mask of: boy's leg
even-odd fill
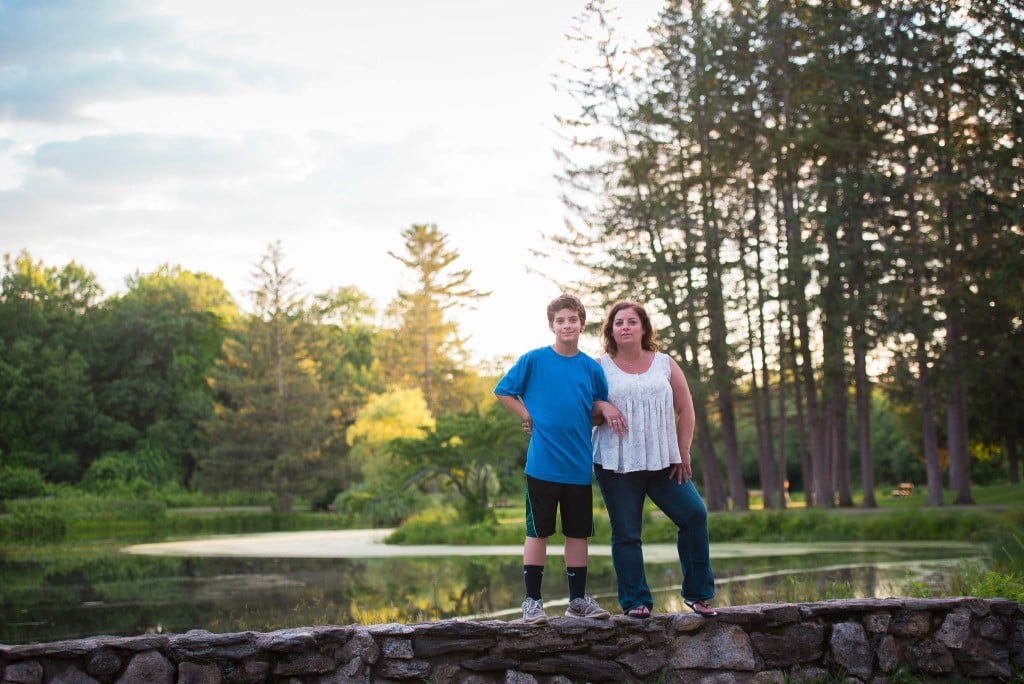
[[[526,509],[526,537],[523,550],[524,579],[526,598],[523,603],[523,619],[532,622],[538,622],[546,619],[542,602],[542,584],[543,572],[546,559],[547,539],[554,533],[557,502],[557,485],[527,476]]]
[[[524,568],[539,567],[541,574],[546,560],[547,539],[555,532],[555,521],[560,485],[527,476],[526,509],[526,539],[524,545]],[[528,595],[539,600],[540,596],[538,586],[536,595],[530,593],[530,589],[528,585]]]
[[[542,581],[546,558],[547,538],[527,537],[524,544],[524,576],[526,596],[536,600],[541,600]]]
[[[593,515],[593,494],[591,485],[564,485],[563,495],[559,503],[561,512],[562,530],[565,537],[564,550],[570,598],[569,607],[565,615],[575,617],[607,618],[611,615],[586,595],[588,556],[588,538],[594,534]]]
[[[578,598],[583,598],[586,594],[587,569],[588,561],[588,540],[584,538],[576,538],[566,536],[564,546],[564,553],[570,600]]]

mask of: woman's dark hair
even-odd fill
[[[628,300],[616,302],[609,311],[601,327],[601,334],[605,352],[613,356],[617,353],[618,349],[613,334],[613,326],[616,315],[621,311],[627,309],[633,309],[642,323],[643,332],[641,343],[641,348],[646,351],[659,351],[659,345],[655,342],[656,334],[645,308],[637,302]]]

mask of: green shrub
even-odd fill
[[[365,527],[392,527],[400,524],[411,515],[425,507],[427,500],[423,494],[414,488],[402,488],[395,486],[386,490],[369,491],[363,485],[357,485],[339,494],[334,501],[334,510],[350,524]]]
[[[34,468],[19,466],[0,466],[0,502],[13,499],[38,497],[46,493],[47,485],[41,472]]]
[[[64,540],[67,534],[67,525],[65,519],[58,513],[47,511],[30,512],[26,511],[20,511],[0,518],[0,539],[7,541],[18,541],[32,543],[54,542]]]
[[[1015,573],[1007,574],[990,572],[983,575],[968,591],[968,595],[984,598],[1005,598],[1020,603],[1024,603],[1024,575]]]
[[[385,541],[390,544],[406,544],[411,545],[428,544],[479,545],[515,545],[522,544],[525,534],[525,528],[521,525],[505,525],[491,521],[469,524],[460,523],[459,513],[455,508],[448,506],[430,509],[410,516],[403,525],[394,531]]]
[[[993,560],[993,568],[1000,571],[1024,573],[1024,508],[1007,513],[1003,518],[1003,524],[998,526],[990,538],[991,553]]]
[[[119,451],[107,452],[91,463],[80,483],[82,489],[91,493],[120,493],[133,490],[138,491],[140,496],[150,495],[155,489],[177,479],[174,465],[171,460],[163,451],[151,449],[141,449],[134,452]]]

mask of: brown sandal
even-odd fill
[[[717,616],[717,612],[710,604],[707,600],[688,601],[684,599],[684,604],[688,606],[693,612],[705,618]]]
[[[633,618],[646,619],[651,617],[651,611],[645,604],[639,604],[626,611],[625,615]]]

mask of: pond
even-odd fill
[[[134,635],[146,633],[182,633],[195,628],[214,632],[265,631],[309,625],[400,622],[408,623],[451,618],[516,619],[523,593],[520,546],[458,547],[402,547],[382,544],[380,530],[242,535],[132,547],[61,551],[52,558],[0,559],[0,643],[15,644],[55,641],[97,635]],[[904,595],[908,581],[943,594],[959,563],[984,561],[985,546],[950,542],[854,543],[712,544],[719,606],[776,601],[806,601],[832,597],[880,597]],[[655,591],[655,612],[686,611],[677,592],[681,579],[674,545],[646,545],[648,579]],[[588,590],[608,610],[618,611],[608,545],[592,545]],[[545,606],[551,616],[564,612],[566,588],[561,548],[551,547],[544,582]]]

